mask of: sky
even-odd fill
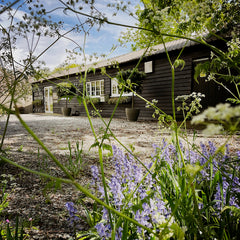
[[[90,33],[86,37],[85,48],[85,54],[87,57],[95,53],[99,56],[102,54],[107,54],[108,58],[121,55],[131,51],[130,47],[119,47],[118,39],[120,35],[121,31],[125,31],[128,29],[121,27],[112,25],[104,24],[98,32],[97,26],[91,29]],[[74,59],[69,60],[66,50],[75,50],[78,43],[83,48],[84,38],[84,33],[70,32],[66,37],[59,40],[38,59],[46,63],[45,66],[52,70],[62,64],[68,59],[68,63],[73,63],[80,64],[84,62],[82,56],[75,55]],[[14,57],[16,61],[19,61],[28,54],[29,50],[28,46],[32,44],[34,50],[33,54],[37,56],[56,40],[56,38],[42,37],[38,40],[35,36],[33,39],[31,34],[27,34],[27,38],[18,37],[16,49],[14,51]],[[75,24],[79,22],[79,18],[73,13],[68,11],[63,13],[62,4],[57,0],[42,0],[40,1],[50,13],[52,20],[57,21],[61,20],[65,22],[60,33],[64,33],[70,29]],[[103,12],[110,21],[133,26],[134,26],[137,20],[123,12],[119,11],[117,15],[113,16],[114,9],[105,6],[109,3],[113,3],[120,2],[117,0],[95,0],[96,7],[99,11]],[[22,16],[26,13],[29,14],[26,4],[19,8],[15,15],[15,22],[22,20]],[[0,15],[0,24],[6,28],[9,26],[9,20],[6,13]],[[139,2],[139,0],[132,0],[129,9],[133,12],[135,7]],[[84,7],[81,11],[88,14],[90,9]],[[113,45],[117,45],[117,49],[110,54]],[[13,6],[13,11],[15,11],[19,4]],[[81,22],[85,21],[86,18],[80,17]],[[12,2],[15,0],[11,0],[7,2]],[[81,3],[84,1],[78,1]]]

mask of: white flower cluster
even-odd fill
[[[240,39],[239,38],[233,39],[231,39],[233,40],[227,43],[229,52],[229,55],[232,57],[237,57],[240,53]]]
[[[240,119],[240,106],[232,106],[228,103],[222,104],[223,103],[219,104],[215,107],[210,107],[197,116],[194,116],[191,122],[192,124],[207,124],[207,126],[207,128],[203,132],[211,135],[219,133],[225,128],[232,131],[236,130],[238,125],[239,125]],[[211,121],[215,121],[216,123],[217,124],[210,123],[212,124],[208,124],[207,123]]]
[[[203,107],[202,106],[200,103],[202,98],[206,96],[205,95],[201,93],[192,92],[191,94],[187,95],[183,95],[176,97],[176,99],[174,100],[182,102],[181,107],[180,105],[177,109],[177,111],[181,111],[185,112],[186,110],[187,114],[187,118],[191,116],[194,112],[196,114],[200,112],[199,109]],[[188,100],[192,100],[191,101],[189,104]]]
[[[230,107],[232,106],[228,103],[222,104],[223,103],[219,104],[215,107],[210,107],[207,109],[202,113],[196,116],[192,119],[192,124],[198,124],[203,123],[207,120],[213,120],[221,122],[229,122],[234,118],[239,118],[240,116],[240,106]]]
[[[154,99],[153,98],[151,103],[149,102],[147,102],[145,107],[148,108],[155,106],[158,102],[158,100]]]

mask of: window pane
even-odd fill
[[[100,81],[96,81],[96,96],[100,96]]]
[[[112,85],[112,95],[118,95],[119,94],[118,91],[118,83],[116,79],[112,79],[111,83]]]
[[[104,95],[104,80],[102,80],[101,83],[101,95]]]
[[[95,96],[96,94],[96,82],[92,82],[91,85],[91,96]]]
[[[88,82],[86,84],[86,91],[88,96],[92,95],[91,94],[90,90],[91,88],[91,84],[92,83]]]
[[[118,87],[114,86],[112,88],[112,93],[113,95],[117,94],[117,88]]]

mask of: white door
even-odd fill
[[[45,113],[53,113],[53,92],[52,87],[45,87],[44,90],[44,101],[45,109]]]

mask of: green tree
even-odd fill
[[[122,34],[119,40],[123,45],[130,42],[133,50],[144,48],[148,46],[150,41],[152,46],[161,43],[164,41],[170,41],[175,39],[174,35],[191,36],[198,36],[204,33],[216,34],[217,33],[239,34],[239,29],[240,15],[239,17],[240,6],[238,0],[192,0],[168,0],[164,1],[150,0],[141,0],[142,4],[137,6],[136,11],[136,15],[138,18],[139,22],[137,23],[138,29],[128,29],[128,31]]]

